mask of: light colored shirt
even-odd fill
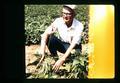
[[[64,42],[70,43],[74,43],[79,44],[81,40],[81,34],[83,30],[83,24],[74,18],[73,21],[72,25],[68,28],[64,21],[62,17],[58,18],[54,19],[56,20],[50,25],[52,26],[49,26],[46,30],[47,33],[50,33],[52,30],[53,27],[55,31],[58,31],[59,35],[59,39]]]

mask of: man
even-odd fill
[[[46,45],[47,45],[50,52],[53,56],[57,55],[57,51],[61,52],[62,54],[63,52],[63,56],[56,61],[53,67],[53,70],[57,71],[64,62],[68,56],[69,56],[71,51],[74,49],[81,49],[81,35],[83,28],[83,24],[73,17],[75,17],[75,12],[74,10],[76,6],[74,5],[64,5],[62,11],[62,16],[56,19],[55,20],[45,31],[41,36],[41,47],[40,54],[43,56],[40,62],[42,61],[45,55],[45,49]],[[57,32],[59,33],[59,37],[57,37],[53,35],[56,31]]]

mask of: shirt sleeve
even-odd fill
[[[58,27],[60,22],[60,18],[56,18],[54,22],[52,24],[57,30]]]
[[[45,33],[50,34],[54,31],[55,33],[57,31],[56,22],[56,20],[52,23],[51,24],[45,31]]]
[[[82,23],[81,23],[76,27],[77,29],[76,28],[75,33],[73,37],[72,43],[79,44],[81,41],[81,36],[83,29],[84,28]]]

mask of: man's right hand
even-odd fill
[[[39,62],[36,67],[37,68],[41,63],[44,59],[45,57],[45,55],[40,55],[42,56]]]

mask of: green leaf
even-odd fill
[[[66,63],[65,66],[61,66],[60,69],[64,70],[64,69],[68,71],[66,72],[70,72],[71,66],[71,64],[70,63]]]
[[[75,65],[80,63],[80,61],[76,59],[74,59],[73,62],[73,66],[75,66]]]

